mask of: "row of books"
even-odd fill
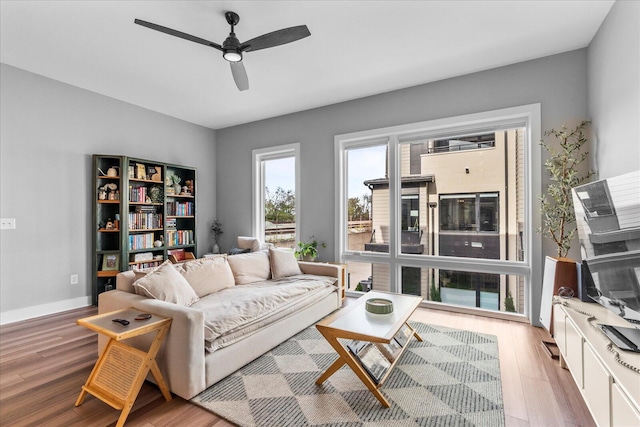
[[[169,246],[188,245],[194,243],[194,234],[193,230],[166,230],[166,239],[165,243]]]
[[[143,186],[139,186],[135,187],[133,186],[129,186],[129,201],[132,202],[145,202],[147,197],[147,188]]]
[[[133,250],[153,248],[154,238],[154,233],[146,233],[140,234],[129,235],[129,250]]]
[[[145,212],[133,212],[129,214],[129,229],[132,230],[154,229],[163,228],[163,215],[161,214]]]
[[[384,343],[376,343],[365,341],[353,340],[346,346],[349,350],[356,358],[375,383],[379,384],[396,359],[398,358],[403,348],[411,337],[413,332],[407,325],[403,325],[395,336],[388,344]]]
[[[171,202],[167,203],[166,210],[166,214],[169,216],[194,216],[194,206],[193,202]]]
[[[154,261],[152,262],[143,263],[131,264],[129,266],[129,270],[133,270],[144,269],[154,267],[156,267],[160,265],[162,261]]]
[[[177,222],[175,218],[168,218],[166,221],[166,229],[169,230],[175,230],[177,227]]]

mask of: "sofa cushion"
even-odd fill
[[[133,285],[137,294],[160,300],[185,306],[189,306],[200,299],[186,280],[176,269],[170,262],[165,262],[155,270],[136,281]]]
[[[206,349],[212,351],[226,346],[256,332],[260,328],[292,314],[295,310],[310,305],[335,291],[336,277],[309,275],[298,275],[276,280],[268,280],[230,288],[208,295],[192,305],[191,309],[201,311],[205,317],[204,321],[205,325],[204,337],[207,342]]]
[[[141,269],[135,268],[132,270],[135,276],[135,281],[136,281],[145,277],[149,274],[155,271],[162,266],[166,264],[171,264],[171,261],[167,259],[161,264],[157,266]],[[136,288],[136,292],[137,294],[137,290]],[[145,294],[140,294],[143,295]]]
[[[262,245],[259,239],[254,237],[238,236],[237,239],[237,244],[239,249],[249,249],[253,252],[256,252],[262,250]]]
[[[267,280],[271,277],[268,251],[259,251],[250,253],[234,255],[227,258],[235,280],[235,285],[240,285]]]
[[[269,255],[272,278],[277,279],[302,274],[296,258],[294,252],[287,250],[273,248],[269,248]]]
[[[200,298],[223,289],[234,286],[234,277],[230,267],[225,256],[220,256],[208,259],[198,259],[193,261],[189,261],[175,266],[176,270],[182,274],[182,275]]]

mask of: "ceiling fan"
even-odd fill
[[[281,45],[296,41],[309,36],[310,32],[306,25],[297,26],[286,28],[268,33],[254,38],[243,43],[241,43],[235,35],[234,28],[238,23],[240,19],[239,15],[230,11],[225,13],[225,17],[231,28],[229,36],[225,39],[222,45],[182,32],[138,19],[133,20],[136,24],[177,37],[205,45],[216,49],[223,52],[223,56],[230,64],[232,74],[237,87],[241,91],[247,90],[249,86],[247,74],[242,61],[244,52],[254,51]]]

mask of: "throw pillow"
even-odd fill
[[[250,249],[253,253],[261,250],[262,245],[259,239],[254,237],[238,236],[237,240],[237,244],[239,249]]]
[[[200,300],[185,278],[174,268],[173,264],[169,263],[164,263],[155,270],[144,277],[136,281],[133,285],[137,294],[160,300],[185,306],[189,306]]]
[[[260,251],[255,252],[230,256],[227,260],[231,268],[235,281],[236,286],[260,281],[268,280],[271,275],[270,271],[269,256],[267,251]]]
[[[167,259],[163,263],[159,265],[154,267],[150,267],[142,269],[135,268],[132,270],[134,274],[134,283],[139,280],[145,277],[149,274],[155,271],[159,268],[166,264],[171,264],[171,261]],[[138,291],[139,289],[134,286],[134,290],[138,295],[147,296],[142,290]]]
[[[271,271],[273,279],[277,279],[290,276],[302,274],[296,258],[294,252],[287,250],[269,248],[269,252]]]
[[[225,256],[220,256],[210,259],[199,259],[181,264],[176,266],[176,270],[181,273],[195,292],[197,296],[201,298],[205,296],[223,289],[234,286],[234,277],[230,267]]]

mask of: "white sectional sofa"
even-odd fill
[[[143,311],[173,318],[172,325],[157,359],[161,370],[172,392],[188,400],[303,329],[315,323],[341,306],[343,284],[340,266],[322,263],[298,262],[291,252],[271,248],[250,253],[197,260],[178,265],[167,262],[157,269],[143,272],[122,272],[117,275],[116,289],[99,295],[99,314],[130,307]],[[132,345],[146,349],[152,340],[152,333],[129,341]],[[106,338],[100,336],[99,351],[106,345]]]

